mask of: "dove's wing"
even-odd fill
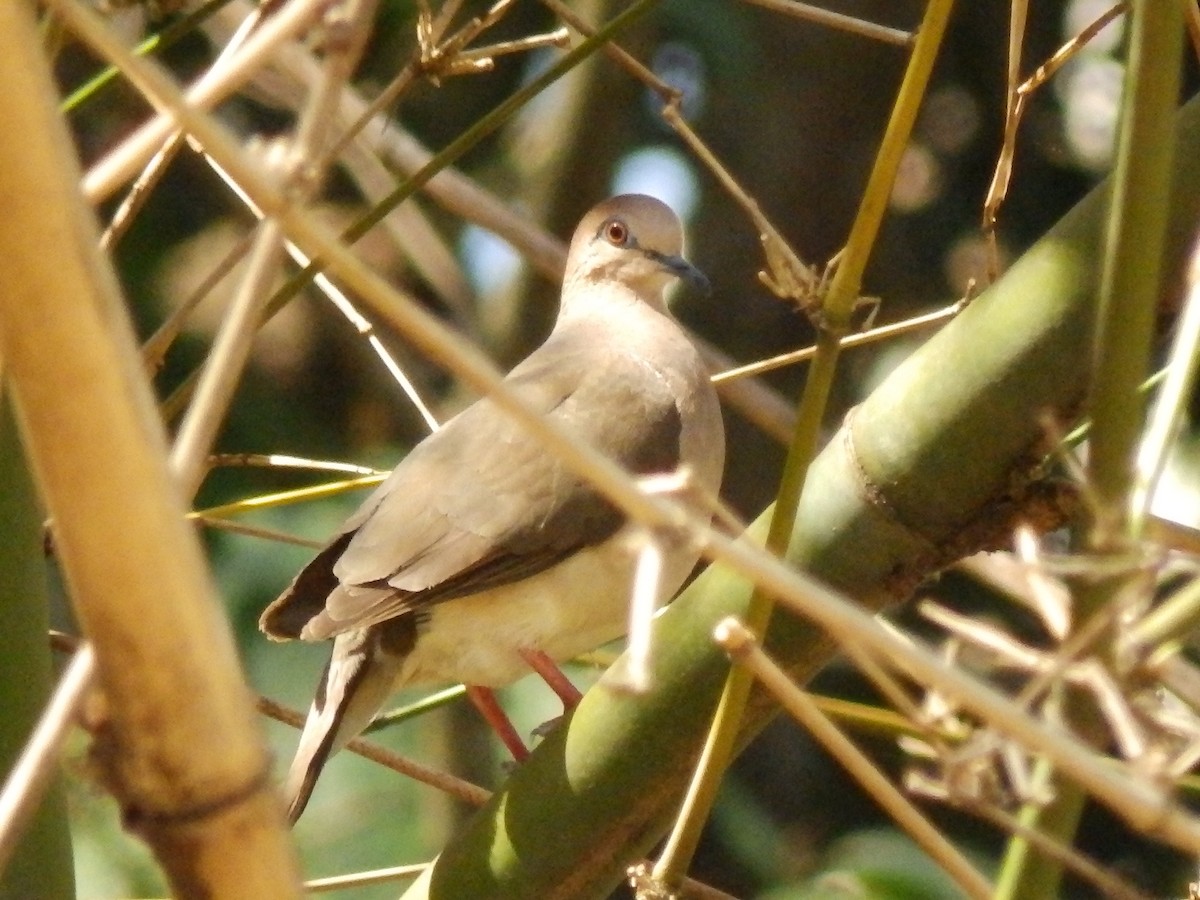
[[[274,637],[324,638],[525,578],[552,566],[580,548],[605,541],[621,526],[622,514],[548,452],[512,418],[485,397],[415,447],[333,540],[263,614],[262,628]],[[613,347],[602,349],[567,334],[557,334],[511,373],[507,382],[535,409],[634,473],[672,471],[679,463],[681,415],[666,379],[646,361]],[[622,409],[620,420],[596,420],[595,409]]]

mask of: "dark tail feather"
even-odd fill
[[[379,645],[377,625],[367,629],[339,635],[335,640],[332,657],[327,665],[302,732],[299,744],[284,786],[289,821],[294,824],[306,807],[320,772],[329,758],[366,727],[395,688],[403,659],[382,651]]]
[[[287,814],[289,824],[294,825],[305,809],[315,786],[317,778],[331,754],[334,738],[334,731],[327,731],[312,755],[303,759],[299,754],[294,761],[285,788],[285,796],[290,798]]]

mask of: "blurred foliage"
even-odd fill
[[[665,0],[620,43],[662,75],[693,88],[685,111],[699,132],[801,254],[818,264],[837,251],[851,220],[904,64],[903,51],[730,0]],[[812,342],[806,318],[768,294],[755,277],[761,261],[756,233],[711,176],[685,157],[648,92],[603,58],[583,73],[577,107],[560,97],[534,104],[465,157],[459,168],[561,236],[613,184],[658,187],[689,211],[690,255],[715,283],[712,298],[687,302],[676,311],[688,325],[739,360],[750,361]],[[953,897],[941,875],[895,834],[879,831],[880,815],[794,727],[782,722],[772,727],[740,761],[697,863],[697,875],[743,897]],[[1002,137],[1008,8],[997,2],[960,3],[886,224],[867,274],[866,291],[883,299],[880,323],[931,310],[956,300],[985,269],[980,210]],[[266,328],[218,447],[227,452],[278,452],[386,466],[422,435],[422,424],[354,332],[315,295],[302,297]],[[297,833],[311,876],[425,860],[439,849],[461,808],[345,753],[332,762]],[[1081,105],[1103,148],[1106,76],[1122,57],[1119,40],[1084,55],[1035,96],[1021,131],[1011,193],[1000,215],[1000,259],[1013,258],[1073,204],[1106,168],[1105,153],[1079,149],[1073,130]],[[248,227],[248,217],[202,162],[186,153],[170,169],[114,255],[141,333],[149,334],[211,261]],[[306,705],[326,652],[324,647],[270,646],[255,629],[256,615],[295,573],[308,551],[249,537],[211,533],[209,544],[254,686],[296,707]],[[402,124],[435,150],[459,134],[546,62],[542,53],[501,58],[493,74],[420,85],[394,114]],[[121,836],[109,801],[77,783],[73,791],[81,897],[146,895],[159,890],[142,849]],[[496,257],[467,257],[463,266],[475,273],[480,317],[501,303],[517,303],[506,333],[483,331],[496,356],[509,363],[542,339],[551,319],[558,287],[530,274],[506,283]],[[460,706],[377,737],[391,746],[487,783],[502,777],[497,750]],[[743,515],[756,514],[773,494],[783,450],[731,415],[726,497]],[[118,79],[69,116],[86,165],[144,118],[146,107]],[[1107,816],[1085,823],[1086,849],[1161,892],[1178,883],[1179,864],[1148,852]],[[412,50],[415,5],[407,0],[385,0],[360,82],[368,96],[385,86]],[[345,497],[247,516],[246,521],[318,540],[329,534],[359,498]],[[313,476],[259,469],[221,469],[206,482],[197,507],[314,481]],[[1025,73],[1066,39],[1086,3],[1058,1],[1031,4]],[[911,344],[847,353],[831,425],[897,361]],[[165,398],[202,359],[221,300],[209,298],[169,355],[156,383]],[[840,0],[829,7],[893,27],[911,27],[923,7],[915,0]],[[249,136],[274,134],[291,120],[251,96],[225,103],[222,116]],[[464,402],[449,379],[384,335],[443,415]],[[195,74],[220,50],[197,31],[160,54],[181,79]],[[543,688],[524,682],[507,691],[520,728],[530,728],[557,713]],[[554,27],[545,6],[524,0],[489,37],[509,39]],[[431,292],[382,242],[365,251],[398,282],[439,310]],[[57,57],[64,95],[100,70],[80,47],[68,44]],[[998,853],[1000,837],[949,817],[981,855]],[[449,243],[462,249],[462,223],[420,200]],[[353,207],[361,201],[349,180],[337,176],[327,191],[331,208]],[[865,693],[859,680],[835,665],[820,686],[851,694]],[[767,378],[783,394],[796,398],[804,371],[790,369]],[[272,724],[268,734],[280,759],[289,757],[295,734]],[[612,16],[618,4],[592,1],[573,5],[594,22]],[[170,21],[144,22],[136,10],[122,12],[131,31],[158,30]],[[356,898],[396,896],[394,885],[341,893]],[[639,181],[630,159],[651,163]],[[947,578],[938,590],[954,596],[958,583]]]
[[[866,829],[836,840],[823,855],[820,872],[803,883],[772,889],[762,895],[762,900],[833,900],[868,897],[877,900],[950,900],[961,895],[958,887],[907,839],[893,831]]]

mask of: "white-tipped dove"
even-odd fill
[[[485,397],[420,442],[261,617],[261,629],[275,639],[334,640],[333,651],[305,725],[285,787],[292,822],[301,814],[325,760],[365,727],[391,694],[401,687],[428,682],[461,682],[474,689],[472,699],[490,696],[483,690],[513,682],[539,661],[568,659],[625,633],[636,557],[623,538],[623,514]],[[526,403],[635,474],[666,473],[685,465],[699,484],[714,493],[719,489],[724,461],[724,435],[718,399],[700,354],[665,306],[664,291],[676,278],[705,284],[703,276],[682,257],[684,232],[670,208],[647,195],[622,195],[599,204],[583,218],[570,245],[558,318],[547,340],[507,376],[506,382]],[[681,540],[666,547],[659,600],[672,596],[694,565],[698,554]]]

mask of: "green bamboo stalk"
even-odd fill
[[[48,631],[47,588],[42,549],[42,521],[7,399],[3,398],[0,413],[0,520],[6,524],[0,536],[0,606],[4,611],[3,649],[0,653],[0,731],[0,774],[11,771],[50,694],[52,678]],[[0,874],[0,900],[22,900],[33,897],[49,899],[73,897],[75,892],[71,843],[66,806],[60,783],[55,785],[46,795],[7,867]]]
[[[1006,543],[1013,516],[1036,494],[1027,477],[1042,454],[1039,415],[1049,409],[1068,419],[1086,394],[1105,198],[1098,189],[1064,218],[954,321],[897,369],[852,416],[814,461],[786,559],[875,610],[902,599],[928,573],[972,550]],[[405,894],[405,898],[583,898],[603,896],[620,881],[625,867],[659,840],[685,786],[727,665],[710,640],[713,627],[726,615],[745,615],[751,585],[722,567],[710,567],[655,623],[651,693],[637,698],[610,691],[603,680],[587,694],[568,724],[547,738],[440,856],[434,867]],[[1200,102],[1192,102],[1180,117],[1167,257],[1169,273],[1181,271],[1200,208]],[[775,616],[768,634],[768,648],[800,682],[814,675],[837,648],[820,630],[790,616]],[[775,713],[775,705],[758,690],[751,697],[738,744],[756,734]],[[750,530],[750,539],[764,539],[768,512]]]
[[[1144,397],[1140,388],[1148,373],[1161,282],[1160,272],[1172,187],[1171,169],[1174,141],[1171,124],[1178,97],[1183,28],[1180,4],[1140,0],[1132,4],[1130,49],[1104,249],[1093,357],[1094,376],[1088,405],[1092,420],[1087,467],[1088,481],[1098,504],[1081,543],[1089,553],[1121,552],[1135,536],[1131,505],[1136,453],[1144,417]],[[1005,856],[997,886],[997,898],[1056,897],[1063,873],[1061,862],[1034,851],[1025,838],[1013,837]],[[1062,784],[1044,764],[1037,773],[1040,781],[1054,785],[1054,800],[1043,809],[1027,808],[1020,814],[1023,824],[1035,826],[1060,843],[1072,844],[1087,797],[1078,785]],[[1107,610],[1144,573],[1136,567],[1119,576],[1079,587],[1075,594],[1075,628]],[[1088,710],[1089,705],[1069,702],[1067,713],[1082,731],[1103,739],[1102,726]]]

